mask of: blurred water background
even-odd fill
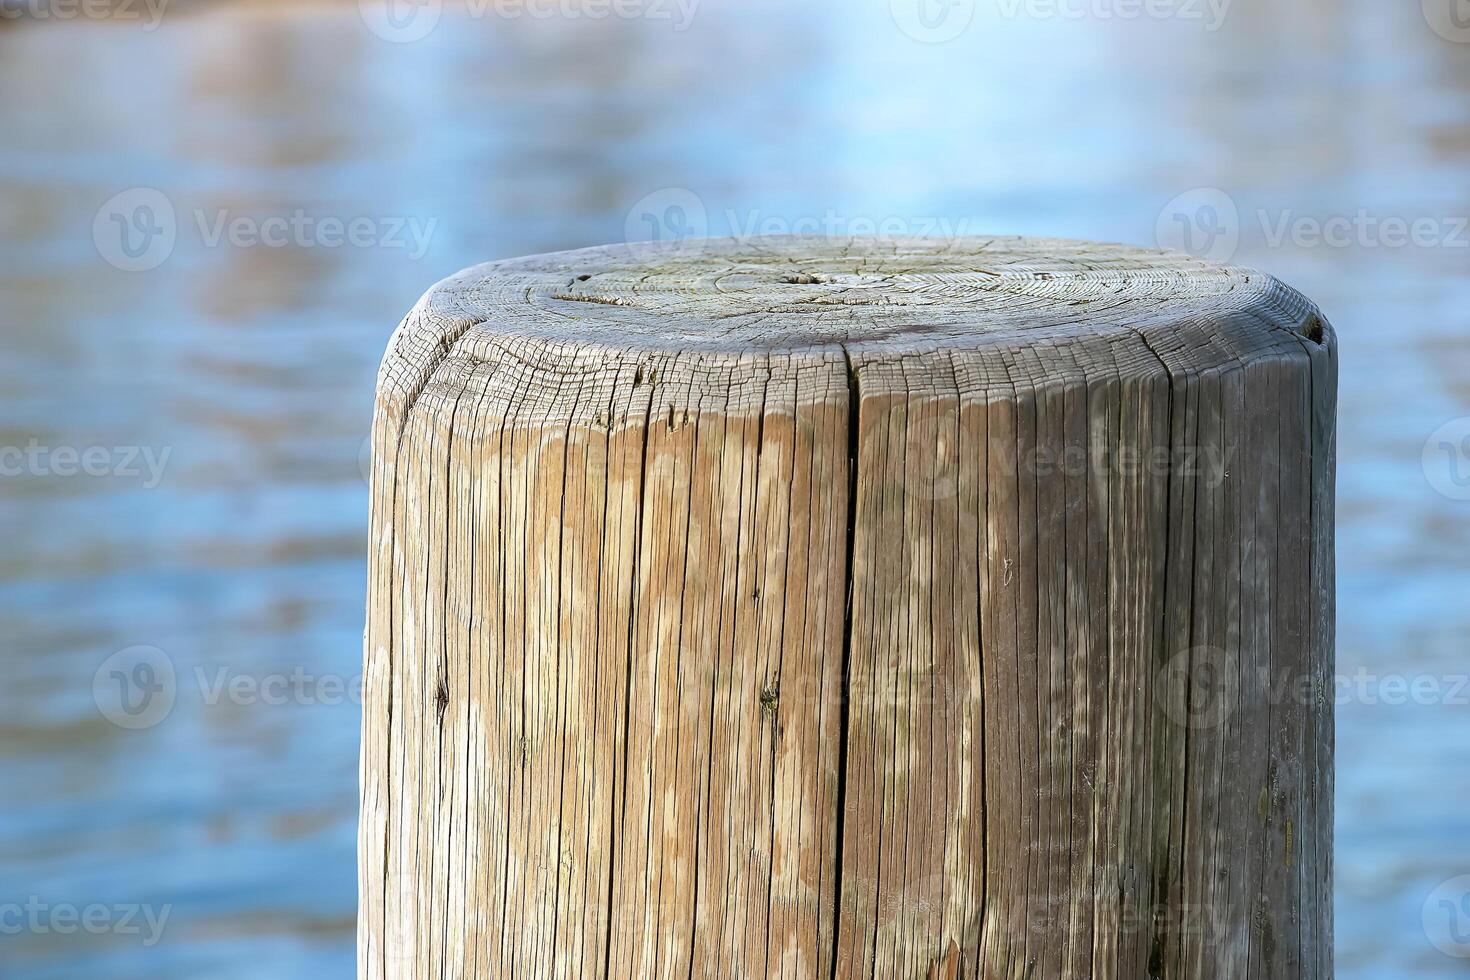
[[[0,978],[345,977],[353,971],[358,706],[334,687],[359,671],[367,495],[361,467],[377,362],[396,320],[433,281],[479,260],[620,240],[632,232],[867,231],[1022,233],[1183,245],[1272,270],[1320,301],[1340,333],[1339,674],[1353,681],[1338,708],[1337,951],[1343,979],[1465,975],[1467,964],[1433,943],[1436,885],[1470,871],[1470,691],[1463,688],[1470,609],[1470,230],[1470,22],[1434,0],[1179,0],[1172,16],[1106,16],[1128,5],[1091,0],[1057,8],[1026,0],[955,0],[916,12],[883,0],[643,0],[642,16],[592,17],[575,5],[362,8],[350,2],[179,2],[156,17],[138,0],[102,18],[62,4],[3,4],[0,41],[0,445],[28,452],[0,484],[0,902],[167,908],[162,935],[0,928]],[[178,681],[167,716],[124,728],[102,710],[109,658],[140,646],[163,652]],[[95,449],[96,475],[71,472],[58,448]],[[1438,682],[1440,693],[1395,697],[1380,679]],[[354,241],[332,244],[332,220],[366,219]],[[275,677],[287,696],[248,687]]]

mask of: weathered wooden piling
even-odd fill
[[[361,978],[768,978],[1331,977],[1334,337],[1313,305],[1269,276],[1154,251],[1041,239],[755,239],[594,248],[479,266],[436,285],[402,323],[382,367],[376,416],[362,782],[360,969]]]

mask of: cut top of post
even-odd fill
[[[473,267],[434,285],[409,315],[387,354],[380,388],[406,408],[426,395],[448,396],[498,387],[507,399],[513,374],[525,385],[519,401],[539,402],[550,418],[580,375],[638,370],[637,361],[677,359],[694,375],[720,365],[739,376],[751,357],[775,365],[834,359],[859,372],[867,365],[901,363],[909,374],[948,370],[944,365],[963,361],[983,388],[988,377],[1030,385],[1165,373],[1178,377],[1280,352],[1297,358],[1331,342],[1330,332],[1309,300],[1269,275],[1175,253],[1111,244],[1017,237],[918,238],[773,236],[614,245],[493,262]]]

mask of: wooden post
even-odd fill
[[[362,783],[360,969],[361,978],[780,978],[1331,977],[1334,337],[1313,305],[1269,276],[1154,251],[1060,241],[765,238],[592,249],[483,265],[437,284],[403,322],[383,363],[376,414]]]

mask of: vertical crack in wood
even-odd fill
[[[791,529],[789,521],[793,506],[799,444],[800,374],[798,370],[792,377],[791,399],[792,425],[788,478],[786,483],[788,524],[782,548],[783,566],[780,580],[782,603],[780,624],[775,645],[778,657],[773,679],[762,683],[759,701],[764,720],[769,720],[771,727],[770,841],[771,863],[767,879],[765,970],[770,976],[771,922],[773,916],[777,870],[775,865],[777,824],[778,779],[781,731],[779,713],[779,691],[786,645],[787,614],[791,608],[786,600],[790,578]],[[759,582],[753,591],[753,602],[761,602],[762,590]],[[762,443],[764,437],[765,401],[763,396],[761,431]],[[768,362],[767,387],[769,392],[771,372]],[[796,836],[799,841],[801,836],[798,828]]]
[[[562,455],[560,488],[558,506],[558,526],[560,530],[557,543],[557,589],[554,649],[556,666],[555,687],[559,701],[563,695],[562,680],[562,662],[564,654],[562,630],[564,593],[566,589],[565,570],[568,472],[571,467],[571,453],[573,420],[579,416],[584,379],[579,379],[573,405],[562,431]],[[557,866],[555,890],[552,906],[551,934],[553,944],[559,935],[560,918],[563,908],[561,896],[563,854],[562,843],[562,830],[565,822],[568,730],[571,706],[562,701],[562,751],[557,806]]]
[[[623,768],[621,794],[622,814],[617,826],[621,829],[625,828],[630,746],[629,736],[634,668],[635,633],[637,620],[637,597],[639,580],[642,534],[646,496],[646,483],[648,471],[648,448],[653,398],[651,391],[646,405],[642,425],[637,507],[633,531],[632,566],[629,587],[629,608],[627,638],[627,667],[625,678],[623,733]],[[606,980],[613,980],[610,964],[613,925],[617,918],[613,904],[614,886],[618,864],[616,854],[610,854],[609,864],[610,870],[607,930],[603,973]]]
[[[438,677],[433,683],[434,735],[437,745],[435,764],[438,791],[433,801],[433,811],[430,820],[437,822],[438,810],[443,807],[446,791],[452,795],[452,775],[445,759],[444,717],[450,702],[447,681],[448,673],[449,626],[446,614],[439,623],[439,652]],[[447,613],[449,605],[451,543],[449,539],[450,513],[452,508],[451,487],[457,414],[464,394],[462,390],[455,398],[449,412],[443,459],[444,532],[445,536],[441,566],[442,579],[438,607]],[[440,977],[444,972],[449,924],[448,908],[451,888],[450,877],[446,872],[443,893],[445,913],[440,930]],[[463,330],[458,330],[451,340],[444,341],[434,366],[428,373],[418,395],[426,389],[436,370],[449,356]],[[448,821],[449,847],[453,847],[453,823]],[[430,583],[425,581],[425,608],[431,608],[428,598]],[[427,476],[428,486],[432,487],[432,473]],[[430,528],[428,537],[432,545],[433,528]],[[432,924],[433,913],[431,897],[430,919]],[[408,420],[407,412],[403,423],[406,428]],[[432,967],[432,950],[428,958]],[[430,676],[426,668],[425,680]]]
[[[618,388],[610,384],[606,411],[607,425],[602,427],[604,472],[601,481],[602,503],[598,526],[605,537],[607,533],[609,504],[611,494],[612,450],[613,445],[612,432]],[[600,626],[602,622],[606,551],[604,543],[599,543],[595,587],[595,613],[592,621]],[[613,866],[609,850],[607,865],[606,907],[608,920],[604,961],[604,977],[607,971],[607,958],[610,951],[612,914],[611,910],[614,882]],[[594,685],[602,681],[603,634],[599,629],[594,631]],[[591,820],[584,841],[584,861],[590,869],[591,839]],[[609,793],[608,828],[613,825],[611,808],[616,802],[613,794]],[[592,877],[589,873],[584,880],[584,900],[592,883]],[[582,960],[584,970],[588,957],[587,946],[592,945],[584,940]],[[595,793],[589,793],[589,801],[595,800]]]
[[[499,434],[496,462],[498,470],[496,519],[497,541],[506,542],[506,511],[513,503],[512,477],[514,470],[515,427],[531,380],[529,374],[517,382],[512,394],[506,403]],[[499,565],[499,603],[500,630],[497,638],[501,654],[499,678],[507,677],[506,664],[509,630],[507,597],[509,593],[506,564],[503,558]],[[502,963],[505,959],[511,901],[509,890],[503,887],[502,879],[501,902],[500,956]],[[503,876],[511,866],[511,850],[514,837],[510,830],[511,816],[507,806],[505,817],[505,837],[500,868]],[[505,767],[505,786],[503,799],[509,802],[516,768],[507,763]],[[497,688],[497,711],[502,709],[503,688]],[[522,690],[522,730],[524,730],[524,690]]]
[[[841,715],[835,831],[836,844],[832,930],[831,978],[835,980],[838,969],[843,898],[843,878],[849,734],[851,715],[851,664],[855,583],[854,568],[857,515],[859,432],[861,393],[859,376],[848,348],[843,343],[842,348],[848,383],[848,490],[844,586],[845,592],[841,686]]]

